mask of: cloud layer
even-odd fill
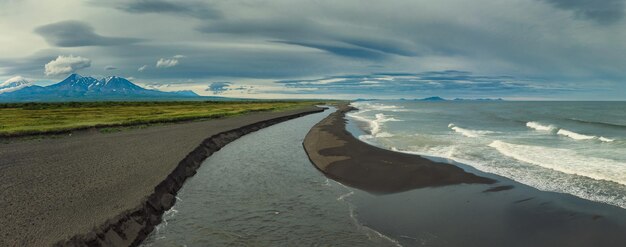
[[[221,17],[221,12],[213,7],[211,4],[198,1],[188,0],[190,1],[176,1],[154,0],[136,0],[134,1],[122,1],[114,5],[117,9],[131,13],[139,13],[143,14],[147,13],[160,14],[169,14],[181,16],[186,16],[201,19],[213,19]]]
[[[179,61],[176,59],[168,59],[162,58],[157,61],[156,66],[158,68],[168,68],[173,67],[177,65],[178,65]]]
[[[71,56],[59,56],[55,59],[45,64],[45,75],[50,76],[63,75],[73,73],[81,69],[87,68],[91,66],[91,60],[83,57],[69,55]]]
[[[333,1],[329,0],[307,1],[275,0],[259,1],[237,0],[226,1],[122,0],[101,1],[91,0],[55,0],[45,1],[24,0],[5,2],[0,10],[0,55],[0,79],[20,75],[36,79],[54,76],[57,72],[42,71],[40,67],[60,56],[69,54],[92,59],[92,66],[82,68],[82,74],[131,76],[144,83],[181,85],[196,84],[196,90],[202,92],[212,82],[228,81],[234,84],[227,88],[255,86],[254,92],[279,93],[291,98],[295,92],[352,97],[401,94],[402,88],[442,95],[447,93],[475,95],[481,92],[497,97],[505,94],[521,98],[539,95],[570,99],[624,99],[626,95],[626,35],[625,0],[586,1],[582,0],[475,0],[470,4],[464,0],[369,1],[355,0]],[[469,80],[436,80],[426,83],[428,71],[438,71],[451,77],[451,70],[469,73]],[[364,78],[395,73],[394,80],[360,82],[344,76],[351,75]],[[305,88],[306,80],[319,84],[327,79],[339,81]],[[227,95],[237,90],[229,90],[220,94]],[[413,75],[401,79],[397,74]],[[65,65],[65,70],[77,70]]]
[[[572,11],[576,14],[577,17],[589,19],[601,24],[613,24],[623,19],[625,12],[625,0],[607,0],[597,1],[575,0],[544,0],[556,7]]]
[[[299,89],[295,91],[289,91],[284,93],[312,94],[325,94],[334,93],[364,95],[386,98],[393,96],[409,98],[417,98],[435,95],[451,97],[487,97],[495,95],[502,96],[509,96],[522,93],[526,95],[541,95],[567,92],[572,89],[553,86],[543,85],[541,81],[531,81],[527,79],[507,76],[487,76],[475,75],[470,72],[449,70],[447,71],[434,71],[418,73],[380,73],[361,75],[348,75],[302,80],[284,80],[275,82],[284,85],[288,88]]]
[[[64,21],[41,26],[35,29],[35,32],[43,37],[49,44],[60,47],[100,46],[108,46],[130,44],[135,43],[140,41],[140,39],[132,38],[108,37],[96,34],[91,26],[81,21],[69,20],[68,21]]]

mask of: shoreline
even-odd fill
[[[11,226],[4,229],[1,233],[4,244],[34,246],[46,245],[63,246],[104,245],[125,246],[137,246],[153,229],[161,221],[163,213],[174,205],[176,193],[187,178],[193,176],[203,160],[227,144],[244,135],[268,126],[302,116],[323,111],[326,109],[313,106],[280,112],[247,114],[240,117],[217,120],[171,125],[104,135],[99,133],[87,133],[78,137],[18,142],[7,144],[0,144],[8,148],[0,151],[0,155],[7,155],[8,159],[0,162],[1,178],[14,178],[0,185],[4,191],[1,200],[11,202],[4,204],[9,207],[4,210],[3,225]],[[32,150],[38,150],[37,147],[26,147],[33,143],[39,145],[53,153],[64,144],[74,147],[85,147],[86,152],[81,154],[94,161],[85,163],[84,157],[64,157],[71,164],[58,164],[64,161],[49,160],[45,152],[35,153],[42,158],[23,157]],[[138,155],[120,153],[118,158],[130,164],[120,164],[110,160],[110,156],[89,155],[95,147],[86,147],[92,144],[104,143],[102,148],[113,147],[124,148],[124,144],[136,147],[141,143],[145,144],[138,151],[143,151],[152,159],[144,160]],[[20,180],[20,177],[31,175],[28,170],[58,177],[42,181],[44,188],[29,190],[27,183],[35,181]],[[172,160],[181,157],[175,166],[166,165],[154,170],[156,164],[150,164],[163,158],[154,155],[167,155],[167,151],[180,153],[166,158]],[[86,185],[97,183],[109,184],[104,186],[77,187],[74,180],[80,180]],[[104,175],[92,170],[102,163],[116,168],[103,167]],[[119,187],[128,191],[127,197],[136,199],[123,201],[123,191],[111,187]],[[208,138],[197,137],[203,132],[194,133],[199,130],[206,132],[215,132]],[[140,187],[151,184],[151,180],[157,185],[149,189]],[[46,168],[46,162],[56,162],[52,168]],[[65,165],[78,167],[79,171],[73,171]],[[175,146],[177,141],[190,149]],[[185,135],[200,142],[195,144],[193,140],[186,140]],[[132,167],[135,165],[142,165],[149,170]],[[54,214],[55,210],[66,211],[61,215]],[[112,170],[117,170],[134,174],[120,174]],[[107,212],[101,212],[98,207],[105,207]],[[20,206],[20,201],[32,201]],[[66,212],[81,209],[86,212]],[[102,202],[91,202],[88,197]],[[168,141],[167,136],[178,139]],[[142,195],[141,191],[152,191]],[[104,213],[117,212],[109,216]],[[79,222],[82,227],[72,225]],[[64,171],[75,172],[66,175]],[[103,189],[100,195],[93,195]],[[136,156],[124,159],[127,155]],[[74,206],[64,207],[66,203]],[[71,152],[80,153],[80,149]],[[82,214],[83,218],[73,214]],[[17,197],[13,202],[10,197]],[[53,228],[56,233],[49,233]],[[54,229],[59,226],[64,229]],[[109,151],[112,155],[117,152]],[[132,204],[136,206],[124,207]],[[53,198],[58,196],[66,198]]]
[[[497,182],[493,179],[479,176],[465,171],[455,165],[434,161],[415,155],[400,153],[370,145],[359,140],[346,130],[345,113],[357,109],[345,104],[337,106],[337,110],[312,128],[306,136],[303,142],[304,149],[315,167],[327,176],[342,183],[373,193],[396,193],[419,188],[443,186],[457,184],[493,184]]]
[[[584,199],[568,194],[543,191],[498,175],[483,172],[470,166],[443,158],[427,156],[429,160],[438,164],[453,165],[478,177],[490,179],[492,183],[452,183],[446,184],[428,183],[424,186],[405,186],[398,190],[384,190],[386,186],[354,180],[353,176],[370,173],[370,179],[399,183],[391,179],[384,179],[391,173],[383,174],[371,169],[377,161],[379,166],[387,166],[397,160],[394,156],[405,156],[424,157],[419,155],[396,152],[385,149],[386,158],[370,154],[380,152],[378,147],[359,140],[347,128],[345,113],[351,110],[348,106],[342,106],[340,112],[323,120],[307,136],[303,144],[311,161],[318,170],[328,177],[353,188],[353,194],[348,199],[356,208],[359,222],[399,242],[404,246],[422,246],[425,242],[437,246],[620,246],[626,244],[626,210],[616,206]],[[343,165],[345,170],[341,173],[332,173],[341,169],[329,169],[329,167]],[[401,175],[394,180],[407,181]],[[413,175],[413,181],[424,178]],[[420,171],[429,173],[428,168]],[[353,145],[354,141],[362,144]],[[315,137],[321,133],[322,137]],[[415,163],[419,167],[424,165]]]

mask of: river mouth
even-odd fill
[[[356,222],[353,206],[343,199],[353,190],[325,177],[312,166],[301,144],[308,130],[332,111],[327,111],[292,120],[269,127],[247,135],[229,144],[205,160],[195,176],[189,179],[177,195],[177,201],[173,208],[165,213],[163,220],[143,243],[142,246],[205,246],[244,245],[262,246],[315,244],[320,245],[387,246],[396,245],[392,241]]]
[[[179,192],[176,205],[163,216],[164,222],[144,241],[143,246],[248,246],[291,246],[310,245],[333,246],[622,246],[626,239],[623,233],[626,228],[626,212],[621,208],[577,198],[571,195],[542,191],[496,175],[484,173],[462,164],[454,164],[468,171],[497,180],[496,184],[463,184],[422,188],[388,194],[378,194],[348,187],[327,178],[311,164],[302,146],[307,130],[332,113],[328,111],[278,124],[245,136],[231,143],[209,157]],[[355,126],[347,125],[348,130],[354,130]]]

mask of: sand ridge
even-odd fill
[[[416,155],[406,154],[387,150],[370,145],[359,140],[345,129],[345,113],[356,109],[346,104],[338,106],[336,111],[314,126],[306,136],[303,145],[313,164],[326,175],[340,182],[368,191],[376,193],[391,193],[400,192],[417,188],[466,183],[489,184],[496,183],[493,179],[482,177],[469,173],[458,167],[450,164],[435,162]]]

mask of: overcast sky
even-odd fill
[[[323,0],[309,1],[279,0],[266,1],[248,0],[211,1],[129,0],[96,1],[78,0],[0,0],[0,82],[15,76],[22,76],[40,85],[58,82],[70,73],[96,76],[118,75],[126,77],[143,86],[165,90],[191,89],[200,94],[241,97],[332,98],[416,98],[432,96],[475,98],[484,97],[500,97],[508,99],[545,99],[626,100],[626,3],[622,0],[589,1],[585,0],[432,0],[380,1]]]

